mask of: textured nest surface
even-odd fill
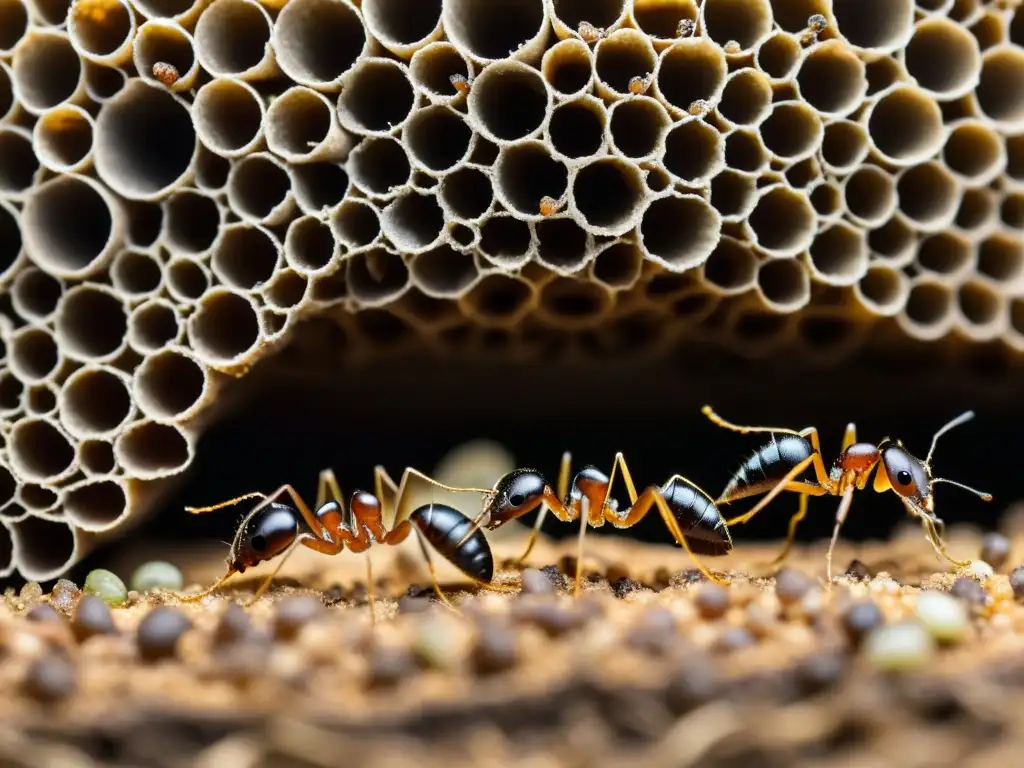
[[[224,382],[274,351],[313,315],[336,322],[346,355],[357,358],[411,338],[438,352],[521,359],[687,349],[694,340],[721,342],[740,354],[765,356],[791,342],[815,359],[841,359],[881,324],[898,340],[992,342],[1013,353],[1024,347],[1024,11],[1008,0],[428,0],[409,5],[395,0],[198,0],[0,0],[0,435],[0,574],[45,579],[61,574],[101,536],[117,531],[149,506],[158,482],[186,470]]]
[[[32,765],[61,756],[77,765],[334,765],[339,753],[368,765],[628,765],[641,758],[647,766],[870,764],[884,766],[1004,765],[1021,745],[1019,715],[1024,616],[1007,576],[1024,546],[1019,537],[993,576],[977,581],[941,571],[918,532],[883,544],[839,548],[838,560],[851,566],[828,590],[814,577],[823,573],[823,547],[796,552],[784,577],[763,578],[776,547],[745,547],[719,564],[732,580],[724,589],[701,581],[680,550],[592,536],[587,547],[585,593],[573,604],[563,573],[565,546],[542,545],[530,560],[553,565],[523,574],[523,594],[474,594],[447,582],[457,613],[428,598],[423,571],[407,549],[377,557],[377,622],[371,626],[359,557],[309,558],[289,568],[298,580],[284,580],[251,608],[238,607],[258,577],[236,584],[237,593],[207,598],[202,604],[181,604],[170,594],[131,596],[127,607],[99,610],[62,585],[49,595],[8,596],[2,614],[4,702],[0,749],[7,765]],[[878,627],[919,627],[923,591],[949,593],[962,608],[955,641],[911,648],[896,671],[880,671],[884,649],[869,640]],[[951,547],[960,557],[978,554],[978,537],[970,532],[952,532]],[[868,602],[878,609],[872,622],[852,620],[851,608]],[[190,575],[205,580],[219,573],[213,560],[193,566]],[[518,554],[523,542],[506,540],[498,546],[503,557]],[[155,622],[152,616],[169,610],[183,622]],[[518,584],[516,572],[505,570],[502,579]]]

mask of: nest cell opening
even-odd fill
[[[719,132],[702,121],[690,119],[678,124],[667,133],[665,140],[665,153],[663,164],[666,170],[679,179],[688,183],[695,183],[717,174],[726,164],[726,150]]]
[[[47,318],[54,312],[63,293],[63,287],[59,280],[43,271],[32,267],[20,271],[11,288],[12,303],[16,312],[27,320],[41,321]],[[0,207],[0,221],[2,221],[3,209]],[[0,272],[4,271],[0,264]]]
[[[285,238],[284,250],[288,263],[294,268],[303,273],[313,273],[326,269],[331,263],[337,251],[337,245],[331,228],[328,224],[313,216],[306,216],[292,222],[287,231]],[[371,242],[379,230],[375,215],[370,208],[370,213],[373,217]],[[356,226],[353,235],[359,236],[358,221],[348,221],[350,225]],[[356,208],[359,213],[368,207],[357,204],[349,209]]]
[[[222,79],[211,81],[198,91],[193,107],[196,128],[203,142],[214,152],[222,154],[234,154],[251,145],[261,134],[264,116],[258,95],[250,86],[240,82]]]
[[[757,244],[764,249],[786,253],[797,253],[809,246],[813,238],[816,221],[816,215],[806,196],[796,191],[783,187],[776,187],[762,194],[748,220],[749,225],[755,236]]]
[[[162,281],[164,269],[156,257],[149,253],[127,250],[121,252],[115,259],[111,268],[111,281],[116,290],[132,297],[144,296],[152,293],[158,289]]]
[[[110,433],[122,427],[131,416],[133,407],[128,385],[124,379],[111,370],[100,367],[87,367],[76,372],[64,383],[61,394],[61,419],[73,433],[79,436]]]
[[[474,220],[481,216],[490,208],[493,201],[493,189],[491,180],[485,172],[477,168],[463,167],[443,179],[440,186],[440,198],[453,216],[466,220]]]
[[[48,32],[39,32],[33,37],[30,45],[20,45],[12,61],[11,70],[20,100],[29,109],[40,113],[65,102],[75,94],[82,77],[82,61],[65,35]],[[62,17],[56,24],[64,22]]]
[[[576,271],[585,263],[588,249],[588,234],[572,218],[543,219],[535,225],[538,244],[538,258],[546,264],[563,271]]]
[[[206,388],[206,375],[202,366],[191,357],[176,350],[163,350],[147,357],[136,370],[134,376],[137,401],[144,412],[151,417],[161,419],[174,419],[192,409],[200,400]]]
[[[704,262],[717,246],[721,236],[721,220],[715,211],[701,198],[694,196],[672,196],[653,201],[644,214],[640,226],[640,235],[644,248],[652,255],[673,268],[680,269],[691,267]]]
[[[193,302],[199,299],[207,290],[210,286],[211,280],[203,265],[198,262],[182,257],[173,259],[166,267],[166,277],[168,290],[172,297],[179,301]]]
[[[188,107],[165,91],[139,82],[128,86],[104,105],[96,120],[96,142],[94,150],[94,162],[99,176],[116,192],[126,197],[139,199],[160,194],[172,187],[189,172],[197,145],[196,133]],[[153,151],[154,140],[159,142],[160,151]]]
[[[537,71],[525,65],[508,63],[486,69],[475,81],[469,96],[469,113],[490,136],[502,141],[514,141],[528,137],[537,131],[543,123],[549,110],[549,95],[543,80]]]
[[[653,73],[656,67],[656,60],[654,52],[648,41],[639,33],[632,30],[623,30],[603,40],[595,48],[595,70],[599,81],[618,94],[629,94],[629,82],[635,77],[645,78]]]
[[[412,171],[408,156],[400,143],[391,137],[370,138],[362,142],[352,152],[349,158],[348,169],[353,182],[371,195],[385,196],[391,193],[392,189],[403,186],[409,182]]]
[[[665,109],[654,99],[636,99],[619,102],[611,111],[609,129],[613,145],[620,153],[632,159],[643,158],[654,155],[660,146],[671,121]]]
[[[459,93],[450,79],[454,74],[468,79],[470,75],[469,65],[464,57],[455,46],[447,42],[436,42],[416,51],[410,62],[410,75],[414,83],[421,89],[437,96],[455,98]]]
[[[113,527],[127,512],[127,496],[121,484],[113,480],[96,480],[82,483],[68,490],[64,500],[64,509],[69,521],[87,530],[99,530]]]
[[[16,423],[12,428],[8,441],[9,456],[15,470],[23,479],[46,483],[62,475],[70,469],[75,459],[75,451],[69,440],[51,420],[40,418],[26,418]]]
[[[484,254],[498,263],[519,260],[529,252],[533,242],[533,235],[527,223],[509,216],[492,216],[481,225],[480,250]]]
[[[222,289],[216,289],[207,293],[199,303],[195,312],[188,322],[188,333],[194,350],[212,364],[227,364],[233,362],[255,348],[259,342],[260,336],[259,321],[254,304],[244,296]]]
[[[260,221],[272,216],[276,210],[286,202],[291,194],[291,179],[285,167],[271,155],[250,155],[241,160],[232,170],[228,185],[229,200],[236,211],[244,216]]]
[[[236,75],[244,73],[260,64],[267,52],[272,33],[270,16],[257,3],[246,0],[218,0],[202,12],[195,26],[195,44],[197,49],[203,52],[204,63],[207,69],[218,74]]]
[[[31,134],[26,131],[10,128],[4,129],[0,128],[0,195],[19,196],[31,187],[40,164],[33,147]]]
[[[547,52],[542,63],[542,71],[544,78],[553,90],[563,96],[575,95],[586,89],[594,74],[593,57],[589,48],[581,41],[570,38],[557,44]]]
[[[449,170],[463,162],[469,154],[473,133],[459,112],[443,106],[438,106],[418,111],[410,120],[404,130],[403,135],[412,156],[420,165],[433,172],[443,172]]]
[[[545,145],[540,142],[530,142],[510,146],[503,150],[494,168],[494,182],[502,197],[513,210],[527,216],[539,215],[541,198],[550,197],[556,200],[562,199],[567,189],[569,174],[565,165],[551,156]]]
[[[615,160],[597,160],[582,168],[577,172],[572,185],[572,202],[589,227],[603,234],[621,234],[633,224],[637,213],[648,195],[643,177],[636,166]]]
[[[349,189],[349,178],[344,168],[339,164],[327,162],[293,164],[289,169],[294,196],[301,210],[306,213],[319,213],[342,202]]]
[[[126,471],[143,477],[166,474],[175,474],[188,465],[191,459],[191,451],[187,440],[177,428],[171,425],[149,422],[137,422],[124,432],[117,442],[116,450]]]
[[[185,190],[174,194],[164,203],[164,230],[163,235],[166,243],[175,251],[198,254],[206,251],[212,246],[220,230],[221,224],[221,212],[216,201],[211,197],[195,191]]]
[[[723,88],[727,74],[727,66],[724,53],[721,49],[705,38],[692,38],[675,44],[663,52],[657,75],[658,90],[668,103],[685,113],[696,100],[715,101]]]
[[[235,224],[224,229],[214,248],[211,264],[213,270],[228,286],[242,290],[251,290],[271,279],[279,265],[281,251],[280,246],[272,234],[260,227],[253,227],[241,224]]]
[[[383,233],[397,248],[404,250],[416,250],[424,248],[435,242],[441,235],[444,225],[444,214],[434,194],[407,193],[392,201],[383,211],[381,217],[381,225]]]
[[[63,349],[68,355],[85,360],[104,358],[115,353],[123,345],[127,327],[127,315],[124,303],[110,290],[81,285],[65,294],[58,308],[55,324],[57,336]]]
[[[473,255],[458,252],[446,244],[414,257],[410,267],[412,279],[428,296],[447,298],[457,298],[465,293],[478,277],[478,272]]]
[[[504,59],[538,35],[547,22],[543,0],[450,0],[444,7],[443,14],[445,29],[452,42],[475,57],[481,59]]]
[[[409,273],[405,261],[399,256],[379,248],[351,256],[347,262],[346,283],[353,296],[364,302],[383,302],[398,296],[409,284]]]
[[[366,31],[357,11],[348,3],[335,0],[294,0],[284,6],[277,18],[273,35],[276,55],[281,68],[295,80],[304,84],[333,83],[353,67],[366,44]]]
[[[173,305],[165,301],[155,301],[141,305],[135,309],[129,318],[128,341],[133,348],[144,355],[161,349],[177,340],[181,329],[177,312]]]
[[[404,123],[412,111],[415,101],[415,95],[408,70],[402,65],[387,59],[364,60],[348,77],[338,103],[339,113],[344,124],[352,130],[365,133],[387,133]]]
[[[592,156],[598,153],[603,143],[606,117],[603,112],[603,106],[596,100],[587,97],[557,105],[552,112],[548,127],[551,146],[563,156],[572,159],[579,159]]]
[[[114,231],[114,215],[107,198],[102,195],[98,185],[76,176],[60,176],[36,188],[25,204],[22,215],[22,225],[25,232],[31,236],[32,248],[28,254],[42,269],[57,273],[77,273],[91,269],[106,249]],[[0,206],[0,221],[4,218]],[[10,237],[1,242],[6,245]]]

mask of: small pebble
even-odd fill
[[[986,562],[982,560],[973,560],[970,564],[964,571],[965,574],[979,580],[987,580],[995,575],[994,569]]]
[[[190,620],[179,610],[164,606],[152,609],[139,624],[136,639],[139,656],[146,661],[155,661],[174,657],[177,652],[177,646],[181,637],[191,626]]]
[[[722,652],[728,653],[746,648],[751,647],[757,644],[757,638],[749,631],[743,627],[730,627],[721,633],[714,644],[715,649]]]
[[[674,648],[678,639],[677,635],[678,625],[677,620],[673,613],[666,608],[659,606],[655,606],[644,611],[638,618],[626,635],[627,644],[638,650],[656,655],[664,655]]]
[[[981,543],[980,558],[997,570],[1001,570],[1009,559],[1011,552],[1011,541],[1004,535],[997,532],[990,532],[983,537]]]
[[[281,640],[290,640],[295,638],[303,626],[321,615],[325,610],[321,601],[317,598],[310,595],[299,595],[285,598],[277,605],[273,621],[274,635]]]
[[[140,592],[149,592],[158,589],[173,591],[180,591],[183,587],[183,577],[181,571],[171,563],[163,561],[153,561],[144,564],[135,570],[131,577],[130,582],[131,589]]]
[[[27,603],[31,604],[40,600],[43,595],[43,591],[41,587],[37,582],[31,581],[22,586],[19,594],[19,598]]]
[[[950,588],[950,595],[964,601],[969,605],[977,607],[983,606],[986,604],[988,597],[986,590],[977,580],[967,577],[958,577],[953,583]]]
[[[417,666],[411,652],[407,648],[389,647],[378,647],[372,652],[369,660],[368,677],[368,683],[373,687],[389,687],[394,686],[411,677],[417,672]]]
[[[863,600],[852,603],[842,614],[842,625],[850,642],[855,646],[860,645],[866,637],[884,623],[884,615],[877,604],[869,600]]]
[[[963,603],[951,595],[933,590],[925,590],[918,595],[915,607],[915,615],[932,636],[940,643],[953,643],[962,639],[969,629],[969,618]]]
[[[97,596],[108,605],[116,607],[124,604],[127,598],[127,589],[123,581],[115,574],[108,570],[102,569],[95,569],[87,575],[83,588],[83,592]]]
[[[494,622],[484,622],[479,630],[476,642],[471,656],[474,667],[477,673],[483,675],[495,674],[510,669],[518,663],[518,647],[516,635],[510,628]]]
[[[64,622],[65,620],[61,614],[51,605],[43,603],[34,606],[25,614],[28,621],[44,623]]]
[[[564,589],[568,588],[570,583],[568,578],[558,565],[549,565],[540,569],[556,587],[558,589]],[[575,566],[575,559],[572,557],[572,565]]]
[[[670,676],[665,693],[669,708],[678,715],[682,715],[712,699],[718,694],[722,686],[722,677],[715,662],[701,654],[687,658],[686,662]]]
[[[428,597],[414,597],[406,595],[399,599],[398,604],[398,612],[402,614],[418,614],[426,612],[432,609],[432,600]]]
[[[852,559],[845,572],[847,577],[860,581],[866,581],[870,579],[872,575],[867,566],[861,561],[857,559]]]
[[[248,637],[253,633],[253,625],[246,611],[238,603],[231,603],[221,615],[213,633],[213,642],[215,646],[222,646],[231,645]]]
[[[864,646],[864,653],[869,662],[879,669],[890,671],[917,669],[927,664],[935,650],[935,641],[923,625],[908,621],[878,628],[867,637]]]
[[[760,603],[751,603],[746,610],[746,617],[745,626],[755,637],[762,639],[770,635],[777,623],[775,613],[767,606]]]
[[[236,685],[241,686],[264,676],[269,663],[270,645],[253,640],[245,639],[231,646],[229,650],[224,650],[217,654],[213,670],[217,676]]]
[[[106,603],[98,597],[92,594],[83,594],[76,605],[72,619],[72,628],[77,639],[82,642],[96,635],[103,635],[116,634],[116,628],[110,611]]]
[[[625,577],[614,580],[610,580],[610,587],[615,597],[622,599],[644,588],[642,584],[628,577]]]
[[[73,695],[77,689],[77,670],[71,661],[58,653],[38,659],[30,665],[23,681],[23,690],[26,695],[43,703],[52,704],[62,701]]]
[[[436,616],[424,620],[418,630],[413,645],[413,651],[417,661],[425,668],[448,669],[454,666],[460,660],[455,657],[456,647],[450,621],[444,617]]]
[[[785,606],[793,604],[801,600],[810,589],[813,584],[812,579],[802,572],[791,568],[782,568],[776,576],[776,596],[780,603]]]
[[[532,568],[527,568],[522,571],[521,580],[522,592],[525,594],[553,594],[557,592],[556,586],[552,581],[547,574],[540,570]]]
[[[1024,602],[1024,566],[1018,566],[1009,574],[1009,582],[1015,599],[1019,602]]]
[[[64,579],[60,579],[55,584],[51,591],[49,604],[65,615],[70,616],[81,593],[77,586],[71,581]]]
[[[572,607],[563,606],[553,601],[537,601],[525,599],[513,604],[512,615],[518,622],[534,624],[547,633],[549,637],[559,637],[580,626],[584,623],[585,619],[581,612]]]
[[[798,686],[805,694],[816,694],[833,687],[841,680],[846,670],[846,663],[844,657],[837,653],[825,651],[814,653],[801,661],[795,668],[795,678]]]
[[[728,589],[721,585],[709,581],[698,589],[694,602],[702,618],[709,620],[720,618],[726,613],[730,606],[731,600]]]

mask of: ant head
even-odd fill
[[[908,503],[919,510],[931,514],[934,508],[931,474],[925,462],[912,455],[897,441],[886,440],[879,446],[881,462],[876,479],[876,490],[885,490],[879,485],[886,484]]]
[[[531,511],[540,505],[549,487],[545,478],[538,470],[528,469],[519,469],[505,475],[496,483],[493,496],[485,510],[487,521],[483,527],[492,530]]]
[[[285,504],[273,503],[262,506],[249,514],[238,529],[229,554],[228,568],[238,573],[242,573],[249,567],[255,566],[280,554],[294,542],[298,534],[298,515],[295,510]]]

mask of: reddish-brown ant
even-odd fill
[[[471,82],[467,76],[458,73],[450,76],[449,80],[458,93],[463,94],[468,94],[471,89]]]
[[[822,13],[814,14],[809,17],[807,26],[800,39],[801,44],[805,46],[812,45],[818,42],[819,35],[828,27],[828,20]]]
[[[630,79],[628,85],[628,90],[631,95],[643,95],[647,93],[653,81],[653,73],[648,73],[643,76],[635,76]]]
[[[894,491],[900,498],[908,512],[921,521],[926,537],[938,555],[961,569],[970,565],[970,561],[957,561],[949,555],[942,540],[943,521],[935,515],[933,489],[937,483],[946,483],[964,489],[989,502],[992,496],[952,480],[932,477],[931,462],[939,436],[973,418],[973,412],[969,411],[948,422],[934,434],[927,458],[923,461],[908,452],[900,441],[885,438],[877,445],[857,441],[855,424],[847,425],[839,456],[827,472],[821,453],[817,428],[811,427],[798,431],[784,428],[739,426],[723,420],[707,405],[701,411],[716,425],[741,433],[766,432],[771,434],[771,441],[760,448],[735,472],[716,503],[725,504],[768,491],[766,495],[746,513],[727,521],[729,527],[747,522],[781,492],[790,491],[800,493],[798,510],[791,518],[786,542],[774,565],[779,565],[786,557],[793,543],[797,525],[806,515],[809,496],[829,495],[841,497],[827,558],[827,576],[831,583],[831,560],[840,529],[849,511],[854,491],[864,489],[872,472],[877,468],[873,484],[875,492]],[[813,467],[814,479],[804,473]]]
[[[488,588],[503,591],[503,586],[493,584],[494,562],[489,545],[482,531],[475,530],[470,519],[454,508],[440,503],[424,504],[410,511],[409,480],[426,483],[434,488],[453,493],[474,492],[489,494],[489,489],[457,488],[444,485],[408,467],[397,486],[383,468],[379,466],[374,469],[375,494],[357,490],[352,495],[347,508],[333,472],[328,469],[319,473],[316,502],[312,510],[291,485],[283,485],[271,494],[249,493],[211,506],[186,509],[193,514],[211,512],[254,497],[263,500],[246,515],[238,529],[228,557],[226,574],[208,590],[181,599],[195,601],[217,590],[233,575],[281,555],[276,568],[264,581],[249,603],[256,601],[269,586],[289,555],[300,545],[328,555],[337,555],[347,549],[353,552],[366,552],[373,543],[397,545],[416,532],[436,593],[447,606],[452,607],[439,585],[426,542],[470,579]],[[372,568],[367,557],[368,595],[372,616],[374,608]],[[288,495],[295,506],[276,501],[283,493]]]
[[[696,555],[721,556],[732,550],[732,540],[725,521],[711,497],[689,480],[675,474],[662,486],[650,486],[638,494],[623,454],[615,454],[610,477],[592,465],[582,467],[569,486],[571,455],[565,452],[562,459],[557,495],[540,472],[534,469],[518,469],[500,478],[481,514],[474,522],[474,528],[493,530],[540,507],[540,511],[526,549],[517,562],[522,563],[532,550],[545,515],[549,510],[562,522],[581,521],[577,552],[574,595],[578,595],[581,586],[583,541],[588,526],[600,527],[607,523],[617,528],[628,528],[640,522],[649,511],[656,508],[673,537],[687,552],[700,571],[712,581],[723,581],[701,564]],[[615,476],[620,470],[631,502],[629,507],[622,510],[610,495]]]

